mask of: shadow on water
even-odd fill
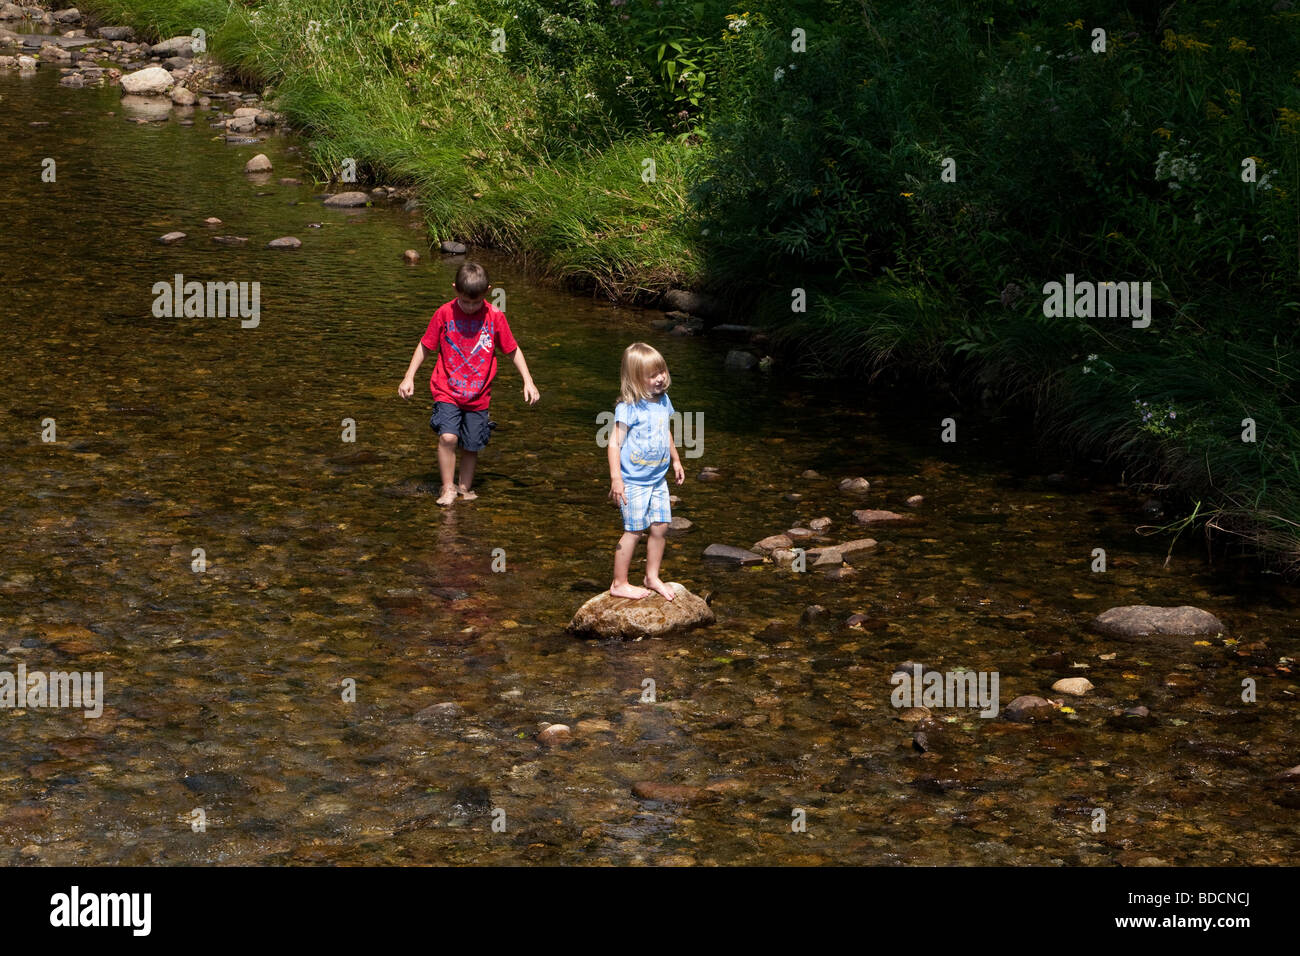
[[[433,308],[447,299],[456,261],[429,254],[417,221],[395,204],[349,213],[323,208],[303,166],[290,136],[238,147],[213,137],[204,110],[140,126],[124,115],[115,89],[63,89],[45,68],[32,77],[0,74],[4,291],[0,303],[5,428],[0,437],[0,613],[6,669],[103,671],[108,702],[100,719],[52,708],[0,711],[0,855],[15,863],[665,862],[670,863],[1283,863],[1295,855],[1295,790],[1275,778],[1294,763],[1295,591],[1263,581],[1231,586],[1206,570],[1196,549],[1138,537],[1142,497],[1101,481],[1053,482],[991,424],[972,421],[955,447],[937,440],[945,404],[924,395],[721,370],[727,344],[655,334],[642,313],[586,301],[531,282],[509,262],[483,255],[543,396],[530,408],[508,363],[494,385],[495,435],[481,462],[478,500],[440,509],[427,391],[404,403],[395,388]],[[678,511],[695,525],[669,545],[667,577],[715,595],[716,626],[680,638],[625,645],[574,641],[562,632],[575,607],[607,582],[618,528],[596,416],[613,408],[621,350],[636,338],[654,342],[672,367],[676,408],[705,415],[704,455],[689,459]],[[980,719],[968,710],[937,710],[921,733],[891,705],[889,676],[901,661],[1000,673],[1002,703],[1083,674],[1098,688],[1044,726]],[[830,542],[872,535],[880,542],[846,579],[703,562],[709,542],[744,545],[824,515]],[[1221,616],[1229,633],[1202,643],[1133,644],[1093,635],[1084,625],[1106,607],[1193,603]],[[185,278],[260,283],[261,323],[243,330],[237,318],[154,318],[153,285]],[[875,530],[854,526],[854,508],[900,509],[912,494],[925,496],[912,524]],[[632,794],[640,780],[689,787],[679,799],[649,800]],[[1113,724],[1112,713],[1140,702],[1158,719],[1138,729]],[[541,722],[569,724],[571,740],[549,749],[535,740]],[[256,151],[274,160],[274,177],[253,183],[241,170]],[[869,477],[866,496],[839,493],[839,479]],[[294,253],[264,248],[284,234],[303,240]],[[39,181],[42,158],[57,159],[57,183]],[[1241,702],[1243,678],[1259,681],[1258,703]],[[1096,547],[1108,552],[1106,574],[1089,570]],[[1094,808],[1107,808],[1109,830],[1091,830]],[[791,832],[794,809],[807,811],[807,833]],[[55,419],[57,442],[41,442],[44,419]],[[356,422],[356,443],[341,442],[344,418]],[[817,603],[827,613],[800,625],[803,608]],[[213,242],[213,234],[248,237],[242,247]],[[192,832],[194,810],[206,812],[207,833]],[[401,261],[409,246],[426,253],[416,267]],[[176,246],[156,241],[172,229],[188,233]],[[493,809],[506,811],[505,832],[492,831]]]

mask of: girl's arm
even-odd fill
[[[685,477],[684,469],[682,464],[674,441],[670,429],[669,442],[672,466],[676,483],[680,485],[684,483]]]
[[[521,349],[517,348],[512,354],[513,364],[520,373],[524,383],[524,398],[530,405],[536,403],[541,397],[531,377]]]
[[[420,341],[417,345],[413,354],[405,376],[398,388],[399,396],[408,400],[414,393],[414,375],[430,352]]]
[[[625,489],[621,469],[621,448],[627,433],[627,425],[621,422],[616,422],[611,432],[607,448],[611,485],[610,497],[621,505],[626,503]]]

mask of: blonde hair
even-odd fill
[[[668,372],[666,362],[661,354],[648,344],[637,342],[627,347],[622,357],[620,401],[631,405],[650,397],[644,385],[647,378],[661,370],[665,373],[665,389],[671,385],[671,376]]]

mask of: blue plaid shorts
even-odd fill
[[[633,532],[645,531],[654,522],[671,522],[671,514],[667,482],[665,476],[655,485],[624,484],[627,504],[621,506],[625,530]]]

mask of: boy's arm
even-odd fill
[[[421,341],[415,348],[406,374],[398,388],[399,396],[409,400],[414,391],[414,375],[430,352]]]
[[[521,349],[517,347],[512,354],[513,363],[523,379],[524,387],[524,398],[531,405],[540,400],[540,394],[531,377]]]

